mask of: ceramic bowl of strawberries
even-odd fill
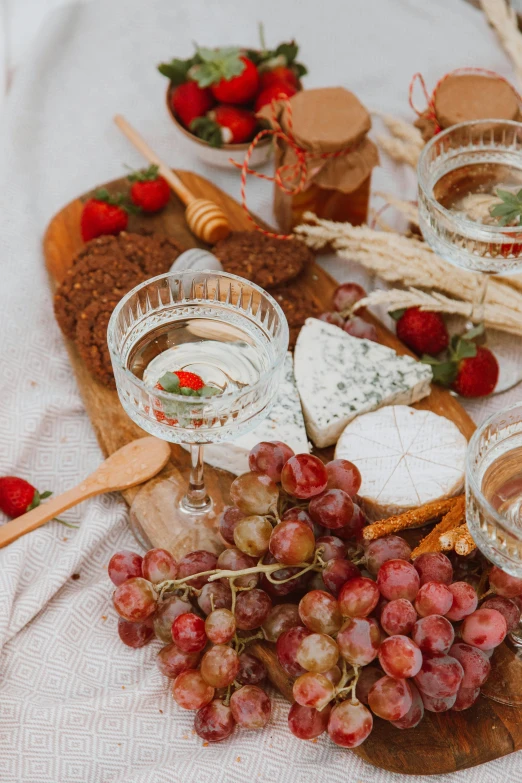
[[[198,48],[192,57],[186,60],[176,59],[158,66],[160,73],[170,79],[166,97],[168,110],[179,136],[187,148],[208,164],[225,168],[231,168],[231,159],[241,165],[251,142],[263,126],[255,114],[273,101],[289,98],[302,88],[301,78],[306,72],[306,67],[297,61],[298,47],[294,42],[280,44],[275,50],[269,50],[264,45],[258,50],[250,50],[233,47],[215,49]],[[251,167],[258,167],[267,161],[271,153],[271,140],[266,136],[257,143],[248,162]]]

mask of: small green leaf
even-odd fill
[[[299,48],[295,42],[291,40],[291,42],[281,44],[276,48],[275,52],[275,56],[282,55],[285,57],[287,65],[292,64],[297,56]]]
[[[66,521],[60,518],[55,517],[54,520],[65,526],[69,528],[75,529],[79,529],[79,525],[76,525]]]
[[[457,375],[457,365],[453,362],[447,361],[449,362],[442,362],[436,365],[432,365],[433,379],[435,382],[448,387],[453,383]]]
[[[442,364],[443,362],[427,354],[423,354],[420,360],[423,363],[428,364],[431,366],[436,366]]]
[[[292,66],[298,77],[300,79],[308,73],[308,70],[304,64],[298,62],[294,62]]]
[[[212,386],[205,385],[198,392],[200,397],[216,396],[221,394],[222,390],[216,387]]]
[[[179,393],[180,388],[179,383],[179,379],[175,374],[170,372],[166,372],[158,381],[164,390],[170,393]]]
[[[39,491],[35,490],[32,501],[29,505],[27,509],[27,511],[29,511],[39,506],[41,497]]]
[[[484,323],[482,322],[475,326],[463,335],[463,338],[466,340],[471,341],[480,336],[484,334],[485,328]]]
[[[477,345],[473,342],[463,338],[461,338],[458,343],[456,347],[455,353],[453,358],[457,362],[465,358],[470,358],[476,356],[477,352]]]
[[[40,493],[40,500],[46,499],[52,495],[54,493],[51,491],[45,491],[42,493]]]
[[[209,117],[198,117],[193,120],[190,125],[190,130],[200,138],[208,142],[211,146],[219,148],[223,145],[223,138],[221,126]]]
[[[161,63],[158,67],[158,71],[169,79],[173,85],[178,85],[187,81],[189,71],[192,67],[201,62],[201,58],[196,54],[187,60],[175,59],[168,63]]]
[[[496,189],[496,195],[501,199],[501,203],[493,205],[490,209],[490,216],[498,218],[499,226],[504,226],[514,224],[522,225],[522,189],[515,193],[501,189]]]
[[[391,311],[389,311],[388,314],[393,320],[398,321],[404,314],[406,310],[406,308],[401,308]]]

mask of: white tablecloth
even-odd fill
[[[163,101],[165,82],[154,69],[158,61],[189,54],[195,39],[200,45],[256,44],[256,22],[262,18],[269,43],[294,37],[302,44],[301,59],[309,65],[308,87],[340,83],[354,90],[368,106],[408,116],[407,89],[412,73],[421,69],[430,85],[445,71],[458,66],[481,65],[511,77],[510,66],[480,14],[458,0],[365,0],[283,3],[278,0],[197,0],[145,2],[141,0],[97,0],[87,5],[66,7],[50,16],[19,65],[2,114],[0,201],[0,474],[22,474],[41,488],[62,492],[98,465],[101,456],[55,322],[41,251],[41,237],[49,218],[69,200],[99,183],[122,175],[124,162],[138,166],[143,163],[111,123],[114,112],[124,113],[172,165],[201,171],[237,198],[239,191],[238,174],[211,170],[178,152]],[[322,738],[316,743],[302,743],[286,731],[286,703],[276,697],[272,724],[261,733],[236,732],[232,740],[206,748],[192,732],[193,715],[177,709],[154,662],[159,643],[134,652],[118,640],[106,564],[114,550],[136,546],[128,530],[126,506],[114,495],[86,502],[66,516],[82,526],[73,531],[53,522],[0,551],[0,782],[5,783],[237,783],[245,780],[276,783],[387,783],[398,778],[370,766]],[[455,773],[451,781],[522,780],[520,755],[513,755],[472,771]],[[374,180],[375,187],[410,197],[414,193],[411,174],[384,161]],[[249,204],[263,217],[271,219],[271,187],[255,181],[249,187]],[[520,396],[521,388],[468,407],[476,419]],[[329,268],[345,279],[353,275],[345,263],[328,262]]]

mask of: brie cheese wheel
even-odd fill
[[[309,446],[299,397],[294,376],[292,356],[288,351],[285,361],[283,372],[276,399],[272,408],[266,417],[251,431],[230,442],[215,444],[206,444],[204,450],[204,459],[208,464],[231,472],[238,475],[249,471],[248,459],[249,453],[256,444],[262,441],[280,441],[287,444],[295,453],[309,453]]]
[[[353,337],[338,327],[309,317],[299,334],[294,355],[294,369],[308,434],[317,447],[325,447],[335,443],[348,423],[359,415],[387,405],[401,404],[408,405],[430,394],[431,368],[408,356],[398,356],[394,350],[371,341]]]
[[[358,494],[363,508],[369,519],[373,521],[391,516],[439,500],[459,494],[463,489],[467,440],[453,422],[430,411],[414,409],[403,405],[385,407],[380,410],[358,417],[345,428],[337,444],[335,457],[349,460],[359,468],[362,478],[361,488]]]

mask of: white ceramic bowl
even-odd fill
[[[172,120],[180,143],[186,151],[195,154],[204,162],[215,167],[231,169],[230,158],[241,165],[251,142],[237,144],[226,144],[221,147],[213,147],[206,141],[199,138],[186,129],[177,119],[172,108],[170,98],[171,88],[169,84],[166,95],[167,109]],[[270,137],[265,137],[254,149],[249,162],[250,168],[257,168],[267,162],[272,154],[272,146]]]

